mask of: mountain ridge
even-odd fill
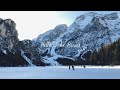
[[[93,51],[100,48],[102,44],[104,44],[106,45],[113,42],[119,38],[120,34],[120,19],[117,14],[118,13],[104,14],[98,14],[93,12],[89,12],[91,13],[88,13],[78,16],[74,21],[67,29],[65,32],[58,37],[54,41],[50,43],[52,45],[47,49],[49,52],[51,58],[52,56],[52,58],[57,56],[60,57],[62,56],[75,59],[81,55],[79,54],[83,54],[87,52],[88,51]],[[71,45],[69,44],[74,45],[79,44],[80,47],[67,47]],[[65,47],[61,47],[58,45],[62,44]]]

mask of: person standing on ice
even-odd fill
[[[86,68],[85,64],[84,67],[85,68]]]
[[[69,66],[69,71],[70,69],[70,64]]]
[[[72,69],[74,70],[74,65],[72,65]]]

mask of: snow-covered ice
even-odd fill
[[[69,70],[67,66],[51,66],[41,67],[37,67],[33,66],[35,67],[0,67],[0,79],[120,79],[120,66],[115,66],[111,67],[107,66],[101,67],[103,66],[96,66],[98,67],[94,66],[88,66],[85,68],[84,68],[80,66],[75,66],[75,70]]]

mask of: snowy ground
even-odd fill
[[[88,66],[85,68],[84,68],[80,66],[75,66],[75,70],[69,70],[67,66],[49,66],[45,67],[0,67],[0,79],[120,79],[120,66],[116,66],[112,67],[107,66],[101,67],[103,66]]]

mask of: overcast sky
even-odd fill
[[[72,24],[72,23],[75,19],[78,16],[85,13],[90,12],[92,11],[0,11],[0,18],[4,19],[8,19],[9,18],[13,20],[16,24],[16,28],[18,32],[19,36],[18,36],[20,40],[29,39],[37,38],[38,36],[39,35],[49,30],[53,29],[56,25],[63,24],[67,24],[68,26]],[[95,12],[103,14],[107,13],[118,12],[116,11],[93,11]]]

